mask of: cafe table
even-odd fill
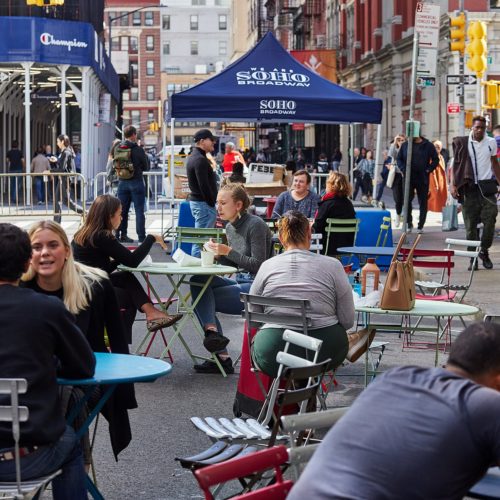
[[[466,497],[481,499],[500,499],[500,467],[491,467],[483,478],[471,488]]]
[[[72,409],[67,418],[67,422],[70,426],[76,417],[92,395],[96,386],[105,386],[99,400],[76,433],[76,437],[80,439],[84,436],[92,423],[111,396],[118,385],[128,383],[152,382],[161,377],[170,373],[172,368],[169,363],[152,358],[124,354],[106,353],[95,352],[96,362],[94,377],[83,379],[74,379],[58,378],[57,383],[61,385],[79,386],[84,389],[85,397]],[[88,475],[86,476],[86,485],[89,492],[95,500],[104,500],[103,496]]]
[[[178,297],[178,312],[183,313],[183,317],[171,327],[174,332],[160,356],[162,360],[178,339],[195,364],[199,360],[209,360],[215,362],[223,376],[227,376],[217,356],[212,353],[209,357],[193,353],[183,336],[183,332],[189,321],[193,324],[195,330],[202,341],[204,337],[204,331],[194,311],[215,276],[231,275],[239,271],[234,267],[215,264],[207,267],[197,266],[182,266],[175,262],[156,262],[134,268],[119,266],[120,270],[141,274],[160,305],[169,304],[174,297]],[[191,292],[183,293],[180,288],[183,284],[190,286],[188,276],[206,276],[207,280],[203,285],[199,284],[201,289],[197,299],[190,304]],[[161,299],[151,280],[151,276],[165,276],[168,280],[172,287],[172,291],[167,299]],[[141,348],[149,339],[152,333],[145,336],[138,347],[136,352],[140,352]]]
[[[355,304],[355,311],[362,314],[362,319],[361,324],[366,328],[383,328],[384,330],[395,331],[404,335],[408,335],[415,330],[411,326],[411,318],[417,318],[425,317],[434,318],[436,322],[435,365],[438,366],[439,354],[439,345],[440,335],[442,331],[441,324],[441,320],[444,319],[449,323],[455,317],[473,316],[480,311],[477,307],[470,305],[444,301],[422,300],[416,300],[415,305],[411,310],[407,311],[384,309],[377,307],[358,305]],[[390,325],[381,323],[376,321],[372,321],[372,315],[389,317],[401,319],[400,325]],[[368,376],[368,349],[365,359],[365,385],[367,384]]]

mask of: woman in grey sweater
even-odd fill
[[[230,183],[220,189],[217,197],[218,211],[222,220],[229,221],[226,227],[227,245],[210,241],[206,245],[214,254],[220,264],[237,267],[240,271],[234,279],[215,276],[196,307],[195,311],[205,332],[204,346],[210,352],[216,352],[226,373],[234,373],[231,359],[225,349],[230,340],[222,335],[222,327],[215,313],[220,312],[228,314],[240,314],[243,308],[240,298],[240,293],[248,293],[254,277],[261,265],[270,255],[272,243],[270,230],[261,218],[246,213],[251,201],[243,185]],[[195,301],[207,279],[207,276],[194,276],[190,279],[192,300]],[[200,373],[220,373],[216,364],[210,360],[194,366],[195,370]]]
[[[309,335],[322,340],[323,344],[319,356],[319,361],[331,358],[330,369],[336,369],[346,358],[354,362],[366,349],[368,335],[372,341],[375,331],[364,330],[348,335],[345,331],[353,326],[355,313],[351,286],[342,265],[337,259],[327,256],[316,254],[309,251],[311,235],[308,219],[300,212],[292,211],[286,213],[279,222],[279,237],[285,248],[285,252],[266,261],[261,267],[250,289],[250,294],[264,296],[297,299],[307,297],[310,301],[310,308],[308,314],[311,320],[311,328],[307,330]],[[281,337],[287,325],[279,326],[265,324],[254,337],[252,357],[256,365],[266,374],[273,377],[277,376],[278,366],[275,355],[283,349],[285,343]],[[254,306],[254,310],[265,309],[265,313],[290,314],[290,310],[281,310],[277,307]],[[290,346],[289,353],[305,358],[307,354],[304,349]]]

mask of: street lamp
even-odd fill
[[[151,8],[161,8],[168,7],[165,5],[147,5],[149,6],[144,6],[122,14],[108,19],[109,24],[108,29],[108,54],[111,58],[112,31],[112,23],[116,20],[120,19],[136,12]]]

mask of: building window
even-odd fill
[[[165,41],[164,43],[163,41],[163,55],[170,55],[170,43],[169,41]]]
[[[149,85],[147,86],[146,95],[146,99],[149,100],[155,100],[155,89],[154,85]]]
[[[128,51],[129,49],[129,37],[127,36],[122,36],[120,39],[120,50],[129,52]]]
[[[148,60],[146,63],[146,75],[151,76],[153,76],[155,72],[154,67],[154,61]]]
[[[146,36],[146,50],[151,51],[155,50],[154,49],[154,36],[150,35],[148,36]]]
[[[193,55],[198,55],[198,42],[196,41],[191,41],[190,46],[190,54]]]
[[[131,87],[130,92],[130,100],[133,101],[137,101],[139,96],[138,89],[137,87]]]
[[[154,112],[154,110],[148,110],[147,117],[148,122],[150,123],[154,121],[155,121]]]
[[[190,30],[198,30],[198,15],[191,15],[190,18]]]
[[[137,85],[138,73],[138,63],[136,62],[134,62],[130,64],[130,66],[132,75],[132,79],[133,81],[131,83],[132,86],[136,86]]]
[[[205,6],[206,4],[206,0],[192,0],[192,5],[195,6]]]
[[[154,13],[151,11],[146,11],[144,14],[144,22],[146,26],[153,26],[154,24]]]
[[[128,26],[129,22],[128,21],[128,13],[126,12],[120,12],[120,16],[124,16],[120,18],[120,26]]]
[[[108,12],[108,26],[112,23],[114,19],[117,15],[117,13],[115,12]]]
[[[175,85],[173,84],[167,84],[167,97],[170,97],[174,92],[175,94]]]
[[[120,50],[120,37],[115,37],[113,38],[112,39],[111,50],[114,51],[116,51]]]
[[[122,100],[125,101],[129,101],[130,99],[129,92],[130,91],[126,90],[124,92],[123,90],[122,96]]]
[[[162,18],[162,28],[165,30],[170,30],[170,15],[163,15]]]
[[[131,23],[135,26],[140,26],[141,24],[141,12],[134,12],[133,15],[133,23]]]
[[[227,41],[223,40],[219,40],[219,49],[218,51],[219,55],[227,55]]]
[[[227,30],[227,16],[224,14],[220,14],[219,17],[219,30]]]
[[[137,52],[138,50],[138,38],[134,36],[131,36],[130,38],[129,36],[130,52]]]
[[[131,110],[130,114],[131,116],[131,124],[137,127],[139,127],[138,126],[140,122],[140,110]]]

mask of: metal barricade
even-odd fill
[[[86,207],[85,202],[87,195],[87,185],[84,175],[76,173],[63,173],[50,172],[46,173],[10,173],[0,174],[0,217],[24,217],[28,216],[51,217],[60,222],[62,217],[75,216],[85,217]]]
[[[329,174],[330,173],[311,173],[312,180],[311,183],[312,186],[318,195],[321,195],[324,191],[326,187],[326,179],[328,178]]]

